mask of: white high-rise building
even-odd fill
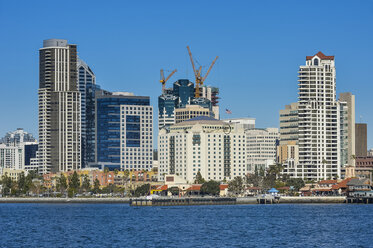
[[[340,177],[340,168],[341,164],[340,157],[340,105],[336,98],[336,73],[334,56],[326,56],[320,52],[315,55],[306,57],[306,65],[300,66],[298,78],[298,84],[299,88],[298,97],[298,112],[299,118],[298,122],[299,128],[299,164],[296,169],[302,178],[310,180],[319,180]]]
[[[248,166],[247,170],[249,173],[253,173],[257,170],[262,169],[267,169],[270,165],[274,165],[276,160],[276,147],[279,136],[278,128],[268,128],[264,129],[252,129],[246,130],[246,137],[247,141],[246,146],[247,167]]]
[[[77,50],[76,45],[67,44],[67,40],[53,39],[43,41],[43,48],[39,49],[40,57],[39,102],[39,164],[41,173],[76,170],[81,168],[81,124],[80,93],[77,84]]]
[[[158,142],[158,157],[159,165],[158,169],[159,180],[164,180],[164,175],[177,175],[192,183],[199,171],[205,180],[215,180],[217,181],[230,180],[238,176],[243,177],[247,174],[246,155],[246,137],[244,129],[238,129],[228,123],[204,116],[200,116],[189,120],[170,126],[169,130],[163,129],[159,131]]]

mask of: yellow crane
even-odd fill
[[[216,56],[205,75],[205,76],[202,77],[202,66],[199,67],[198,72],[195,67],[194,62],[190,48],[187,46],[188,51],[195,77],[196,88],[195,93],[195,98],[199,98],[200,96],[200,88],[203,84],[211,70],[215,63],[218,58],[218,56]]]
[[[177,72],[177,69],[173,70],[168,76],[166,79],[164,75],[164,71],[162,68],[160,71],[161,78],[160,83],[162,83],[162,93],[166,92],[165,91],[165,85],[166,83],[175,72]]]

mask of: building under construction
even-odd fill
[[[187,46],[195,77],[195,84],[187,79],[180,79],[173,83],[173,88],[166,88],[165,84],[176,71],[175,69],[166,79],[163,70],[161,70],[162,93],[158,98],[159,117],[158,119],[159,129],[199,116],[208,116],[216,119],[220,119],[219,108],[219,90],[217,87],[203,86],[204,82],[216,61],[218,57],[215,58],[205,75],[202,77],[202,66],[200,66],[198,70],[195,67],[194,61],[189,47]]]

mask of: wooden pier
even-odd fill
[[[195,205],[232,205],[236,204],[236,198],[220,197],[189,197],[191,198],[185,197],[175,198],[165,197],[161,197],[159,198],[148,199],[144,198],[134,198],[130,200],[130,206],[172,206]]]

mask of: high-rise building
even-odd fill
[[[306,61],[306,65],[300,67],[298,75],[299,88],[298,97],[299,152],[299,164],[297,168],[301,174],[302,178],[310,180],[319,180],[323,179],[341,177],[340,144],[340,107],[339,103],[336,99],[336,74],[334,56],[327,56],[320,52],[313,56],[307,56]]]
[[[355,128],[355,140],[356,138],[355,155],[357,157],[363,157],[367,156],[367,150],[368,152],[367,145],[367,124],[365,123],[356,123]]]
[[[77,69],[77,45],[67,44],[67,40],[55,39],[50,39],[43,42],[43,47],[39,51],[40,61],[39,98],[39,164],[41,173],[75,170],[81,168],[81,118],[80,93],[78,88]]]
[[[77,66],[78,74],[78,87],[81,94],[81,163],[83,168],[89,164],[95,162],[95,97],[95,92],[100,88],[96,83],[96,79],[95,75],[89,66],[82,60],[78,58]]]
[[[17,128],[17,130],[12,132],[8,132],[4,137],[0,139],[0,143],[7,144],[11,145],[10,144],[14,145],[25,142],[34,142],[36,141],[32,134],[27,132],[25,132],[23,128]]]
[[[266,170],[270,165],[274,165],[276,161],[276,148],[279,136],[278,128],[271,128],[261,129],[257,128],[255,129],[250,129],[245,131],[246,135],[246,150],[247,166],[248,166],[247,170],[249,173],[253,173],[257,170],[261,169]]]
[[[135,96],[131,93],[123,92],[109,92],[101,90],[96,92],[96,133],[95,164],[111,169],[142,170],[150,170],[152,167],[153,145],[153,121],[152,106],[150,106],[150,98],[146,96]]]
[[[180,79],[173,84],[173,88],[165,89],[158,98],[158,125],[159,129],[170,126],[185,119],[180,119],[186,117],[190,114],[193,116],[209,116],[215,118],[219,118],[218,96],[219,92],[218,88],[208,86],[202,88],[201,98],[195,98],[195,88],[193,83],[186,79]],[[193,108],[193,106],[198,106],[205,109],[202,111],[195,111],[191,112],[187,109]]]
[[[341,144],[340,148],[341,152],[341,165],[344,166],[348,165],[353,166],[355,165],[355,161],[352,156],[355,155],[355,100],[355,96],[348,92],[346,93],[340,93],[339,99],[340,105],[340,132]]]
[[[230,180],[238,176],[245,177],[247,169],[246,160],[246,138],[244,129],[237,129],[233,126],[229,127],[228,123],[205,116],[199,116],[192,119],[173,125],[168,129],[160,129],[158,139],[158,157],[159,165],[158,169],[159,180],[164,180],[164,175],[177,175],[190,182],[194,181],[199,171],[204,179],[209,180],[223,181],[224,179]]]

